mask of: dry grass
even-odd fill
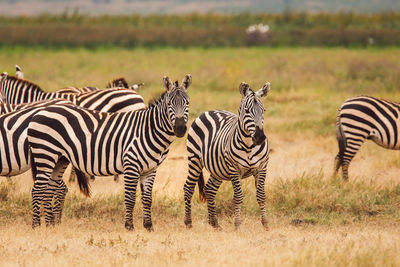
[[[236,87],[243,79],[256,87],[269,79],[273,85],[270,96],[265,100],[267,108],[265,126],[272,149],[266,186],[267,198],[267,212],[270,222],[270,232],[265,232],[260,223],[252,178],[242,182],[245,195],[243,209],[243,224],[240,231],[233,231],[232,186],[225,182],[217,196],[217,210],[223,230],[215,231],[207,225],[207,210],[205,205],[198,202],[196,193],[193,203],[193,229],[189,230],[184,227],[183,188],[187,173],[185,138],[176,140],[167,159],[159,168],[154,188],[153,217],[155,232],[147,234],[142,225],[142,207],[139,200],[134,212],[135,232],[127,232],[124,228],[123,182],[115,183],[112,179],[99,177],[92,184],[93,197],[87,200],[78,193],[76,184],[68,183],[69,190],[62,224],[53,228],[42,227],[34,231],[30,228],[31,220],[30,193],[32,182],[30,172],[14,178],[12,183],[0,177],[0,265],[139,265],[226,265],[333,266],[388,266],[399,265],[400,231],[398,225],[400,218],[399,152],[382,149],[369,141],[363,145],[350,167],[350,182],[344,183],[337,177],[332,178],[333,160],[338,150],[334,133],[336,110],[345,98],[364,93],[395,100],[400,96],[395,89],[399,64],[392,59],[399,55],[399,49],[376,51],[357,50],[289,49],[200,49],[178,50],[171,49],[149,50],[101,50],[19,51],[0,50],[2,70],[12,71],[12,64],[17,63],[23,67],[28,78],[48,89],[71,85],[102,85],[115,76],[125,75],[130,82],[145,82],[146,86],[141,93],[147,100],[161,91],[161,78],[165,73],[174,78],[181,78],[190,71],[195,79],[189,93],[191,98],[190,119],[209,109],[220,108],[236,111],[240,97]],[[373,63],[379,63],[379,73],[374,70]],[[39,68],[37,62],[53,67]],[[60,64],[53,64],[57,58]]]
[[[205,266],[209,265],[218,266],[234,265],[295,266],[301,265],[314,266],[394,266],[400,264],[400,231],[396,224],[378,224],[371,222],[354,224],[350,226],[308,226],[296,227],[281,222],[280,218],[271,221],[271,231],[265,232],[259,223],[245,219],[241,231],[234,231],[229,222],[223,221],[224,230],[216,232],[203,222],[197,223],[192,230],[185,229],[180,222],[165,220],[158,226],[163,228],[151,234],[142,229],[138,229],[134,232],[126,232],[121,224],[97,220],[79,219],[68,219],[61,225],[54,228],[43,228],[33,231],[28,225],[16,223],[0,230],[0,253],[2,257],[2,266],[28,265],[53,266],[80,266],[129,265],[151,266],[180,265],[189,266],[198,265]]]

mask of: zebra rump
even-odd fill
[[[398,103],[367,96],[360,96],[346,100],[339,109],[336,122],[336,135],[338,143],[339,151],[335,158],[335,173],[342,167],[343,177],[344,181],[348,179],[348,168],[351,161],[365,140],[371,140],[384,148],[396,150],[400,149],[400,104]]]

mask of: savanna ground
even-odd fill
[[[31,230],[30,190],[33,183],[29,172],[12,179],[0,178],[0,265],[61,265],[241,265],[306,265],[315,266],[334,265],[367,266],[400,264],[400,180],[400,152],[383,149],[370,142],[365,143],[351,164],[349,182],[342,182],[340,177],[332,177],[333,160],[338,150],[335,138],[335,121],[337,109],[346,98],[363,94],[395,100],[400,99],[400,50],[396,48],[352,50],[339,48],[331,49],[272,48],[156,49],[62,49],[52,50],[21,48],[0,48],[0,71],[14,72],[14,64],[19,64],[25,72],[25,77],[50,91],[66,86],[103,86],[115,76],[125,76],[130,83],[145,82],[145,87],[139,92],[147,100],[157,97],[162,90],[161,80],[164,75],[181,80],[187,72],[193,75],[193,83],[189,90],[191,120],[205,110],[224,109],[236,112],[240,101],[238,86],[241,81],[246,81],[256,90],[269,80],[272,88],[266,99],[265,128],[272,149],[266,186],[270,231],[264,231],[259,219],[253,178],[242,182],[245,197],[242,209],[243,225],[239,231],[234,230],[233,221],[232,186],[225,182],[217,195],[218,216],[224,230],[216,231],[207,225],[207,206],[198,201],[197,190],[193,202],[193,229],[186,229],[184,225],[183,185],[187,174],[185,138],[173,142],[168,158],[159,168],[153,192],[153,220],[155,231],[149,234],[143,227],[140,197],[134,211],[135,232],[127,232],[124,227],[123,182],[116,183],[110,178],[97,178],[91,185],[93,196],[89,200],[79,194],[76,184],[67,182],[69,188],[62,225]]]

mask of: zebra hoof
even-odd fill
[[[55,226],[55,222],[53,221],[49,221],[51,222],[46,222],[46,227],[54,227]]]
[[[144,225],[143,223],[145,230],[146,228],[148,232],[153,232],[154,230],[152,223],[153,222],[144,222]]]
[[[269,229],[268,222],[266,221],[262,221],[262,224],[265,230],[265,231],[269,231]]]
[[[134,226],[133,223],[131,223],[125,222],[125,228],[129,231],[133,231],[134,230]]]
[[[188,229],[192,228],[192,221],[189,219],[185,219],[184,224],[185,222],[185,224]]]
[[[36,229],[36,228],[40,227],[40,222],[33,222],[32,225],[32,229]]]
[[[216,230],[220,230],[218,231],[222,230],[222,227],[219,225],[217,220],[215,219],[211,220],[210,219],[209,224]]]
[[[234,226],[235,224],[235,230],[239,230],[240,229],[241,221],[239,220],[235,220]]]

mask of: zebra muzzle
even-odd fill
[[[255,145],[259,145],[263,144],[266,138],[266,136],[262,128],[261,128],[257,126],[256,125],[256,129],[254,135],[252,136],[252,140],[254,144]]]
[[[183,137],[185,135],[187,128],[185,120],[183,117],[180,117],[175,119],[174,132],[177,137]]]

